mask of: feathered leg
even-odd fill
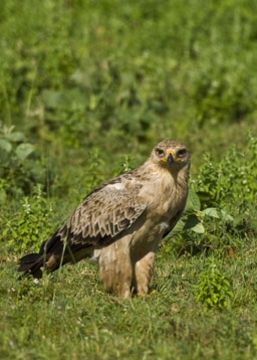
[[[99,265],[100,277],[103,282],[105,289],[109,291],[113,292],[124,298],[129,298],[131,295],[132,271],[132,266],[129,253],[129,249],[125,238],[114,243],[105,248],[101,249],[99,252]]]
[[[154,267],[154,261],[155,253],[154,251],[150,251],[143,257],[135,263],[135,277],[134,281],[137,293],[140,294],[147,294],[149,286],[150,283],[153,275]]]

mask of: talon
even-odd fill
[[[137,293],[137,296],[141,296],[142,298],[142,296],[146,297],[150,297],[152,295],[157,294],[157,290],[152,290],[149,294],[140,292]]]
[[[151,291],[149,295],[152,295],[157,294],[157,289],[156,291],[155,289]]]

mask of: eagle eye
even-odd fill
[[[182,149],[180,149],[177,153],[177,157],[183,157],[187,152],[188,151],[184,148]]]
[[[165,155],[164,150],[160,149],[161,148],[156,148],[156,150],[155,150],[158,156],[164,156]]]

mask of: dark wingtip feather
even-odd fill
[[[32,253],[32,254],[27,255],[19,259],[19,266],[18,271],[20,272],[24,272],[25,274],[29,274],[33,275],[34,278],[41,278],[42,276],[42,272],[40,269],[40,268],[42,264],[42,256],[36,253]]]

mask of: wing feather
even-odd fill
[[[58,232],[62,240],[67,236],[67,228],[69,228],[68,235],[68,243],[72,246],[82,245],[84,247],[90,246],[99,247],[105,246],[112,242],[126,230],[130,228],[144,212],[147,206],[138,195],[139,191],[141,187],[140,183],[135,184],[128,190],[122,185],[116,187],[109,183],[90,193],[76,209],[69,220]]]

